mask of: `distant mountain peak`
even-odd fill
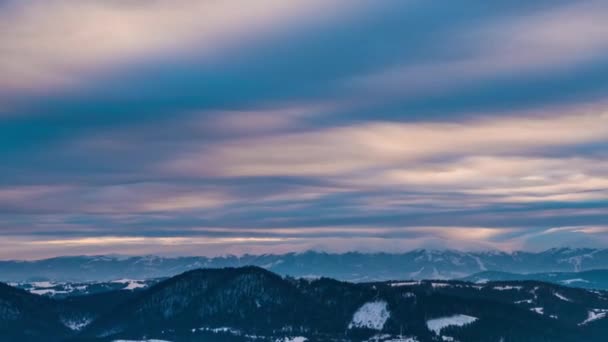
[[[608,249],[575,248],[561,247],[539,252],[516,251],[509,253],[501,251],[474,251],[470,252],[454,250],[418,249],[401,253],[332,253],[309,251],[298,253],[251,255],[212,257],[185,256],[181,257],[166,257],[150,255],[129,257],[110,255],[60,257],[26,262],[12,261],[0,261],[0,281],[18,282],[31,281],[32,275],[41,280],[70,281],[105,281],[124,278],[145,279],[168,277],[197,268],[237,267],[251,265],[263,268],[279,274],[297,277],[316,278],[323,276],[352,281],[370,281],[394,279],[426,279],[430,278],[445,279],[459,278],[483,271],[491,270],[516,273],[565,272],[581,271],[608,267]]]

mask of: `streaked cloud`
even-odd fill
[[[60,86],[82,86],[87,77],[121,65],[129,65],[135,62],[151,61],[164,55],[196,53],[198,57],[210,62],[223,56],[222,51],[238,48],[248,40],[253,40],[276,34],[289,25],[311,23],[337,10],[338,1],[286,1],[263,0],[254,4],[237,1],[131,1],[127,2],[90,0],[80,1],[53,0],[49,1],[8,1],[2,4],[0,39],[2,46],[0,57],[0,73],[3,77],[0,86],[5,90],[35,90],[40,87],[53,88]]]
[[[168,163],[167,168],[178,173],[206,176],[328,176],[362,172],[380,167],[409,167],[408,163],[443,157],[465,155],[518,154],[532,149],[547,148],[606,141],[608,136],[608,113],[602,112],[539,117],[521,117],[493,119],[482,119],[474,121],[454,123],[414,123],[370,122],[362,124],[283,135],[278,135],[249,140],[239,140],[210,147],[206,146],[198,152],[188,154]]]
[[[0,234],[0,258],[96,253],[226,254],[280,252],[316,249],[335,251],[399,251],[418,247],[477,249],[541,249],[560,245],[599,246],[608,242],[608,127],[608,56],[607,7],[603,1],[539,1],[531,3],[467,0],[459,4],[429,1],[234,1],[10,1],[0,2]]]

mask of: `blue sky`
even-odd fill
[[[333,251],[403,251],[415,248],[538,250],[561,245],[608,247],[608,8],[605,1],[397,1],[321,0],[200,1],[2,0],[0,8],[0,258],[34,258],[70,254],[185,254],[208,255],[300,251],[310,249]]]

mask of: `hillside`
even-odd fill
[[[608,292],[580,289],[534,281],[489,282],[482,284],[458,281],[423,280],[352,283],[325,278],[311,280],[283,277],[258,267],[234,268],[193,270],[160,282],[148,288],[137,291],[112,291],[85,296],[77,296],[61,299],[36,295],[4,285],[0,287],[0,333],[6,342],[39,341],[42,335],[45,341],[104,342],[120,340],[159,340],[176,342],[205,341],[354,341],[366,340],[423,342],[439,341],[603,341],[608,331]]]
[[[566,286],[590,289],[608,290],[608,270],[589,270],[591,271],[571,272],[558,272],[536,273],[523,274],[492,271],[488,271],[477,273],[467,277],[462,278],[463,281],[468,281],[478,283],[482,283],[490,281],[504,281],[527,280],[533,280],[558,284]]]

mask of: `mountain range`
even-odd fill
[[[290,253],[281,255],[253,255],[212,257],[106,256],[71,256],[32,261],[0,261],[0,281],[13,282],[68,281],[72,282],[111,281],[119,279],[148,279],[168,277],[193,269],[206,268],[238,267],[249,265],[261,267],[282,275],[312,278],[325,277],[354,282],[376,281],[394,279],[456,279],[487,271],[519,273],[576,272],[605,268],[608,264],[608,249],[588,249],[557,248],[541,252],[515,252],[509,253],[497,251],[477,252],[465,252],[450,250],[416,250],[400,254],[378,253],[373,254],[353,253],[335,254],[319,252]]]
[[[557,272],[535,273],[522,274],[492,271],[486,271],[478,273],[462,278],[463,281],[479,283],[484,283],[490,281],[504,281],[527,280],[533,280],[563,285],[572,287],[576,287],[588,289],[595,289],[608,290],[608,270],[602,269],[577,272]]]
[[[137,291],[114,291],[63,298],[51,298],[30,293],[24,290],[0,284],[0,335],[5,342],[45,341],[50,342],[168,341],[175,342],[206,341],[271,341],[275,342],[350,341],[414,342],[441,341],[604,341],[608,330],[608,292],[575,288],[535,281],[503,281],[480,284],[451,280],[418,280],[351,283],[327,278],[311,279],[284,277],[258,267],[249,266],[240,268],[200,269],[189,271]]]

